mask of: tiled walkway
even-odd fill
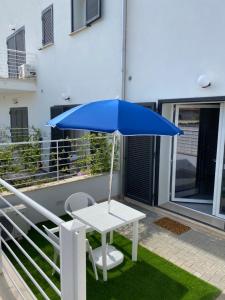
[[[150,208],[150,210],[142,209],[147,215],[147,218],[140,223],[139,231],[140,233],[140,243],[152,251],[163,257],[184,269],[207,281],[221,289],[223,292],[219,298],[220,300],[225,299],[225,233],[221,231],[212,228],[173,214],[158,208]],[[179,236],[161,228],[153,223],[156,220],[164,216],[168,216],[171,218],[191,227],[191,230]],[[131,232],[128,228],[124,228],[122,232],[129,237]]]

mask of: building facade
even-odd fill
[[[123,192],[126,197],[152,205],[159,205],[224,229],[225,213],[225,167],[224,156],[225,134],[225,65],[223,30],[225,23],[223,15],[225,4],[218,0],[160,1],[146,0],[67,0],[61,1],[51,0],[22,0],[18,3],[14,1],[0,0],[1,6],[0,31],[0,46],[2,57],[0,64],[4,76],[0,80],[0,127],[31,127],[40,128],[44,138],[61,138],[43,126],[49,119],[73,106],[97,99],[124,98],[157,110],[184,130],[184,136],[175,138],[127,138],[124,144],[124,176]],[[24,72],[18,67],[25,62],[35,67],[33,79],[22,75],[10,76],[11,71]],[[15,63],[15,55],[13,51],[19,51],[19,62]],[[6,64],[11,59],[12,67]]]

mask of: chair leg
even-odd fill
[[[95,274],[96,281],[98,281],[98,275],[96,266],[94,261],[93,256],[92,248],[89,243],[87,245],[88,249],[89,257],[91,261],[93,269],[93,270]]]
[[[113,231],[111,231],[110,234],[110,242],[108,243],[113,244]]]
[[[57,264],[58,256],[59,256],[56,250],[54,250],[54,254],[53,259],[54,263]],[[52,274],[53,275],[54,275],[56,271],[55,270],[53,267]]]

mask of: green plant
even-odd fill
[[[85,134],[80,140],[78,145],[76,145],[79,152],[79,159],[74,162],[73,165],[74,168],[80,168],[80,172],[85,174],[89,174],[93,175],[102,173],[109,172],[110,168],[111,161],[112,143],[112,139],[108,135],[101,133],[94,133],[96,134],[90,133],[92,134]],[[118,161],[119,145],[117,142],[115,149],[114,171],[118,169]]]
[[[12,145],[10,145],[3,148],[0,148],[0,177],[4,177],[8,175],[10,173],[19,172],[21,168],[20,164],[18,164],[15,162],[14,153],[14,146]]]
[[[29,144],[21,145],[20,148],[20,156],[21,162],[24,167],[24,169],[28,171],[30,173],[35,173],[40,169],[41,165],[41,148],[39,143],[35,143],[33,144]]]

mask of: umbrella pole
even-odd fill
[[[109,188],[108,203],[108,212],[110,212],[110,203],[111,197],[112,187],[113,171],[114,160],[115,150],[116,135],[114,132],[113,137],[112,149],[111,158],[111,166],[110,171],[109,184]]]

